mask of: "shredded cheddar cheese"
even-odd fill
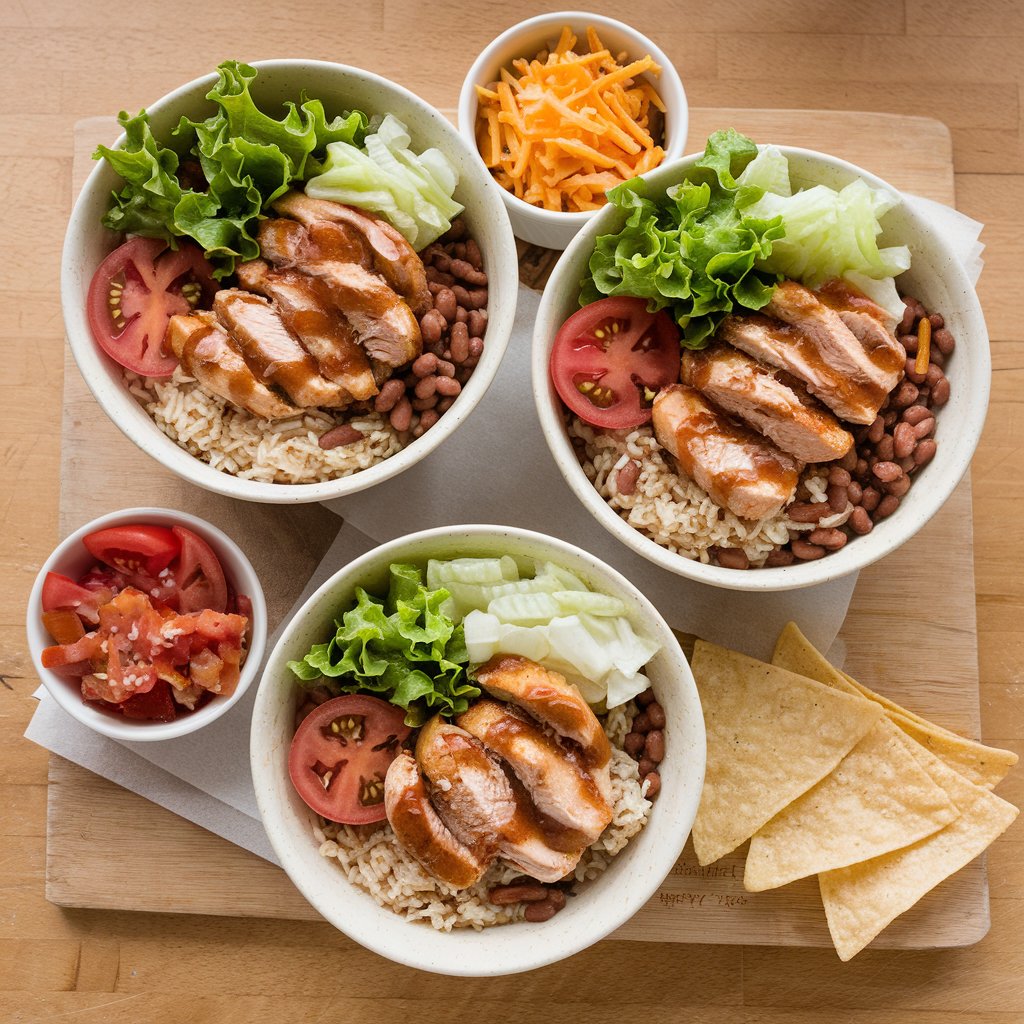
[[[500,73],[500,80],[486,87],[478,86],[477,144],[486,164],[500,185],[524,201],[551,210],[577,212],[603,207],[607,190],[659,165],[665,152],[656,142],[654,125],[666,108],[654,88],[638,76],[660,73],[660,68],[649,55],[626,64],[624,53],[617,58],[602,44],[593,27],[587,29],[588,54],[575,52],[577,37],[565,26],[554,50],[529,60],[518,59]]]

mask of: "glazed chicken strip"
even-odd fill
[[[562,746],[515,708],[484,698],[457,718],[455,723],[481,741],[485,747],[504,760],[526,788],[538,812],[580,835],[583,845],[588,845],[596,839],[611,820],[612,811],[593,778],[586,770],[580,757],[573,751]]]
[[[584,762],[594,776],[605,799],[609,801],[611,790],[608,772],[611,750],[607,736],[594,713],[576,688],[567,682],[562,675],[522,656],[498,654],[477,670],[477,683],[497,699],[515,704],[562,736],[576,742],[582,750]]]
[[[747,427],[735,423],[709,402],[695,389],[686,385],[674,385],[660,391],[653,404],[653,428],[658,442],[674,456],[681,470],[709,494],[715,502],[742,518],[756,520],[776,514],[794,495],[802,465]]]
[[[321,374],[341,387],[355,400],[366,400],[377,394],[378,390],[367,356],[357,342],[354,330],[349,323],[332,305],[316,281],[296,271],[288,270],[272,270],[264,260],[257,259],[239,265],[236,272],[241,287],[265,296],[274,302],[285,325],[316,361]]]
[[[459,841],[483,860],[498,854],[539,881],[557,881],[574,868],[584,847],[567,852],[553,848],[547,841],[542,829],[531,814],[528,798],[519,803],[507,773],[490,757],[480,742],[462,729],[436,716],[423,727],[417,740],[416,758],[431,787],[432,801],[441,819]]]
[[[338,385],[323,378],[315,361],[288,330],[277,311],[266,299],[238,289],[225,289],[217,292],[213,306],[215,314],[237,343],[248,365],[262,382],[282,389],[296,405],[303,407],[341,407],[350,403],[351,397]]]
[[[810,401],[793,387],[776,377],[769,368],[739,351],[721,343],[715,343],[702,351],[684,350],[681,365],[681,379],[684,384],[694,387],[724,411],[738,417],[775,443],[779,448],[805,463],[823,462],[841,458],[853,444],[853,436],[841,427],[835,416]]]
[[[497,852],[499,830],[511,820],[515,811],[515,802],[508,781],[498,766],[488,755],[482,744],[467,732],[436,715],[422,727],[416,743],[416,758],[424,774],[431,783],[434,803],[442,819],[455,836],[484,860]]]
[[[889,349],[867,348],[843,321],[838,312],[822,303],[811,291],[793,281],[785,281],[777,286],[763,315],[726,317],[720,328],[720,337],[756,358],[788,371],[805,382],[809,390],[842,419],[859,424],[871,424],[888,395],[902,375],[903,359],[897,367]]]
[[[343,226],[350,232],[356,234],[367,248],[374,268],[397,293],[403,297],[418,318],[432,306],[422,261],[405,237],[387,221],[368,212],[330,201],[311,198],[299,191],[291,191],[272,204],[275,210],[308,226],[324,222],[332,222]]]
[[[281,219],[263,221],[257,237],[264,257],[278,267],[298,270],[319,280],[333,307],[339,310],[351,324],[370,358],[390,367],[399,366],[416,358],[422,352],[422,339],[418,322],[408,304],[381,278],[356,259],[337,258],[339,250],[324,242],[322,234],[314,237],[306,227],[296,221]],[[333,224],[325,224],[326,229],[335,228]]]
[[[417,358],[422,353],[422,338],[419,325],[410,308],[381,278],[356,264],[329,260],[303,264],[303,271],[321,281],[335,306],[342,311],[354,328],[361,343],[369,356],[391,367],[401,366]]]
[[[871,362],[900,376],[905,366],[906,351],[894,336],[896,321],[890,313],[851,285],[839,278],[826,283],[816,294],[821,302],[838,313],[839,317],[861,343]]]
[[[259,417],[271,420],[299,415],[300,410],[286,402],[255,377],[243,358],[235,342],[210,312],[202,312],[191,315],[170,317],[166,342],[179,360],[183,371],[214,394]]]
[[[438,815],[430,800],[416,760],[410,753],[403,751],[391,764],[385,778],[384,796],[387,818],[403,848],[418,861],[429,874],[455,889],[469,888],[478,881],[488,865],[454,837]]]

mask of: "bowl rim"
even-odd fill
[[[136,403],[121,380],[115,380],[116,366],[95,344],[78,290],[88,271],[78,272],[78,253],[91,233],[105,230],[98,223],[90,228],[86,221],[86,209],[107,170],[101,161],[92,168],[74,202],[65,231],[60,264],[61,305],[65,336],[85,383],[107,416],[137,447],[179,477],[206,490],[229,497],[271,504],[300,504],[340,499],[389,480],[434,452],[474,412],[495,378],[508,344],[514,320],[518,290],[518,263],[513,230],[503,203],[496,202],[503,190],[479,164],[455,126],[438,110],[405,87],[372,72],[338,62],[292,58],[276,58],[250,62],[257,71],[290,72],[299,76],[310,70],[357,79],[381,91],[384,104],[390,90],[418,109],[448,140],[455,139],[454,148],[470,169],[460,177],[460,187],[470,180],[480,192],[489,220],[487,231],[493,235],[498,264],[487,272],[495,281],[507,279],[508,297],[488,320],[487,353],[495,355],[477,368],[458,397],[468,396],[469,401],[456,402],[434,427],[388,458],[349,475],[310,483],[272,483],[250,480],[217,470],[177,445],[146,415],[149,427],[124,420],[118,414],[122,401]],[[144,108],[151,114],[179,107],[190,93],[210,88],[218,79],[214,70],[177,87]],[[120,147],[126,139],[123,131],[112,146]]]
[[[684,85],[674,64],[667,55],[652,39],[623,21],[604,15],[578,10],[568,10],[539,14],[511,25],[497,36],[478,54],[463,81],[458,100],[458,129],[479,164],[490,177],[476,143],[475,124],[478,104],[474,86],[494,61],[493,53],[508,42],[543,25],[582,22],[619,31],[629,36],[652,56],[661,69],[661,82],[668,86],[674,94],[671,99],[661,95],[668,108],[670,103],[679,107],[672,112],[678,123],[674,126],[671,140],[665,139],[665,157],[656,167],[640,176],[644,178],[682,156],[686,143],[689,125],[689,107]],[[498,185],[509,214],[533,218],[539,224],[579,230],[602,210],[584,211],[555,211],[528,203]]]
[[[38,677],[48,693],[65,712],[90,729],[115,740],[138,742],[168,740],[195,732],[221,717],[244,696],[260,672],[267,639],[267,604],[258,575],[242,548],[222,530],[202,518],[177,510],[153,506],[139,506],[106,513],[80,526],[60,541],[38,571],[29,595],[25,620],[29,652]],[[136,522],[161,524],[171,519],[192,530],[209,542],[220,558],[226,550],[242,572],[226,569],[237,590],[249,597],[252,604],[252,630],[249,649],[235,692],[226,698],[215,698],[196,711],[170,722],[158,723],[115,718],[83,703],[80,692],[69,687],[66,679],[41,665],[41,650],[53,643],[42,643],[41,596],[46,575],[57,567],[80,546],[84,535],[102,528]]]
[[[648,561],[679,576],[724,589],[748,592],[779,592],[819,585],[862,570],[902,546],[930,521],[954,491],[969,468],[985,425],[991,385],[991,355],[984,315],[976,291],[959,259],[952,255],[943,275],[968,297],[969,311],[984,328],[984,344],[970,355],[978,378],[967,415],[961,422],[960,437],[969,441],[928,490],[924,515],[903,519],[900,530],[889,531],[883,540],[874,534],[872,543],[861,546],[853,545],[816,561],[796,563],[790,566],[742,570],[709,565],[672,552],[621,519],[586,477],[565,434],[559,401],[548,376],[549,338],[541,329],[555,300],[552,284],[580,251],[593,246],[602,226],[596,222],[587,225],[572,241],[554,267],[542,295],[532,340],[531,377],[534,399],[545,440],[565,482],[594,518],[610,533]],[[906,212],[935,251],[950,251],[943,239],[906,200],[907,195],[873,173],[839,157],[804,147],[777,145],[784,155],[819,161],[899,197]],[[660,192],[682,177],[703,154],[697,151],[653,170],[646,178]]]
[[[290,847],[300,839],[284,829],[267,828],[268,821],[280,822],[280,801],[270,796],[274,788],[260,783],[274,773],[266,750],[277,738],[260,734],[264,708],[273,701],[274,667],[312,606],[328,596],[343,581],[390,562],[394,553],[411,545],[452,539],[451,529],[442,526],[401,536],[374,548],[342,567],[311,594],[281,628],[280,635],[266,660],[254,702],[250,734],[250,764],[259,814],[278,862],[308,902],[334,927],[376,954],[408,967],[455,977],[489,977],[527,972],[570,957],[603,939],[635,915],[656,893],[685,847],[698,808],[706,767],[706,734],[700,697],[689,663],[670,627],[650,600],[620,572],[596,556],[568,542],[535,531],[489,524],[469,524],[459,527],[459,537],[467,543],[510,538],[516,543],[537,544],[550,550],[552,558],[565,554],[580,560],[610,581],[608,589],[621,588],[649,618],[650,632],[658,638],[671,661],[669,672],[684,683],[679,698],[693,716],[695,744],[687,755],[693,773],[692,808],[686,805],[684,790],[678,793],[678,811],[685,825],[672,843],[662,842],[651,854],[657,865],[665,867],[642,882],[631,878],[628,899],[619,900],[602,919],[601,927],[582,939],[560,946],[558,941],[534,944],[529,955],[509,969],[507,963],[492,960],[483,969],[468,962],[443,962],[430,941],[420,941],[398,951],[366,921],[354,926],[341,910],[321,905],[319,888],[294,866]],[[354,894],[373,899],[340,874],[338,879]],[[392,915],[389,910],[373,901],[371,913]],[[424,934],[441,935],[432,928]]]

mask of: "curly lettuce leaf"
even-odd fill
[[[736,180],[757,154],[756,144],[732,129],[714,133],[688,179],[653,197],[643,179],[633,179],[609,191],[608,200],[626,213],[626,222],[618,233],[599,236],[589,263],[589,274],[581,284],[580,305],[611,295],[629,295],[647,299],[649,310],[668,308],[683,331],[682,343],[689,348],[704,348],[723,317],[737,306],[757,310],[767,304],[778,277],[759,268],[759,261],[771,255],[773,243],[785,234],[781,216],[756,216],[750,208],[764,196],[763,188]]]
[[[326,643],[314,645],[302,660],[289,662],[288,667],[304,685],[325,685],[333,694],[364,693],[377,696],[403,708],[407,725],[418,726],[435,713],[449,716],[463,712],[481,691],[467,677],[468,654],[463,629],[439,610],[449,596],[447,589],[427,590],[420,570],[413,565],[395,564],[390,567],[388,593],[383,599],[357,587],[355,606],[347,610],[336,624],[336,635]]]
[[[328,121],[322,102],[302,95],[299,104],[284,103],[285,115],[278,120],[259,109],[250,92],[259,73],[252,66],[228,60],[218,68],[218,82],[206,96],[218,106],[212,116],[197,122],[183,117],[173,133],[187,142],[189,152],[198,159],[207,187],[204,191],[184,187],[178,176],[179,156],[173,149],[161,145],[153,136],[144,110],[133,118],[123,111],[118,118],[127,135],[124,146],[116,150],[100,145],[93,157],[106,159],[125,182],[102,223],[116,231],[166,239],[173,245],[178,237],[194,238],[215,265],[218,279],[231,275],[237,260],[247,261],[260,255],[255,233],[266,208],[296,182],[303,180],[330,143],[362,144],[369,126],[368,115],[356,110]]]

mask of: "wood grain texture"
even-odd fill
[[[317,918],[284,875],[249,854],[56,757],[50,773],[46,896],[60,905],[278,917]],[[926,530],[889,559],[864,573],[842,634],[850,653],[849,667],[898,700],[948,726],[978,735],[977,655],[973,623],[962,618],[974,592],[969,482],[965,483]],[[699,867],[690,846],[651,902],[616,934],[619,939],[827,946],[829,938],[814,878],[765,894],[746,894],[742,884],[743,850],[706,869]],[[294,564],[297,553],[309,559],[300,533],[282,532],[284,544],[266,542],[279,510],[264,507],[257,516],[235,516],[235,505],[183,483],[125,442],[89,395],[68,354],[66,366],[62,513],[76,518],[67,529],[105,509],[105,501],[83,482],[112,470],[114,461],[135,464],[148,493],[169,493],[229,530],[274,579],[271,626],[294,598],[313,567]],[[903,175],[901,187],[948,202],[953,202],[949,134],[935,120],[845,113],[828,123],[813,113],[694,110],[695,131],[705,134],[717,124],[732,124],[755,137],[834,151],[887,177],[892,169]],[[983,860],[978,859],[878,938],[880,948],[918,948],[968,945],[979,940],[989,928],[988,893]],[[912,626],[932,656],[923,660],[909,647],[895,658],[875,640],[891,615],[893,600],[908,601],[919,586],[942,594]],[[77,185],[87,172],[96,142],[117,133],[109,119],[88,119],[76,125],[73,180]],[[131,861],[148,866],[129,880],[111,880],[104,872],[109,845],[123,842],[128,822],[133,823]],[[202,859],[218,867],[185,893],[153,884],[175,864]],[[524,277],[533,285],[541,284],[556,253],[522,246]],[[927,556],[936,549],[948,553],[941,565]],[[879,149],[887,154],[886,167],[876,162]],[[140,814],[151,824],[138,829]],[[887,663],[876,661],[883,649]]]
[[[20,738],[34,706],[35,677],[24,644],[24,604],[35,572],[57,539],[63,336],[56,283],[70,196],[72,126],[81,117],[137,108],[231,55],[254,59],[285,55],[347,61],[396,79],[439,107],[452,106],[474,53],[517,17],[558,6],[549,0],[521,9],[452,0],[336,5],[326,19],[297,4],[253,0],[244,8],[182,0],[173,7],[141,0],[120,20],[100,0],[13,0],[0,8],[0,189],[8,200],[0,247],[5,273],[0,282],[0,577],[0,860],[5,868],[0,916],[0,1020],[27,1024],[65,1018],[81,1024],[200,1021],[221,1024],[287,1024],[334,1020],[475,1022],[483,1018],[550,1024],[622,1017],[623,1005],[646,1018],[692,1024],[1016,1024],[1024,1015],[1024,823],[1018,822],[989,852],[992,930],[976,947],[941,951],[867,951],[845,966],[828,950],[610,942],[524,978],[471,981],[430,977],[384,962],[320,922],[59,909],[44,899],[47,753]],[[986,223],[986,268],[979,289],[993,339],[994,376],[989,422],[973,466],[976,591],[984,739],[1024,750],[1024,550],[1019,503],[1024,494],[1024,328],[1016,309],[1024,214],[1024,146],[1021,131],[1024,31],[1020,0],[752,0],[739,6],[694,0],[637,0],[625,17],[654,36],[680,70],[693,106],[865,110],[937,118],[951,128],[958,208]],[[933,596],[925,590],[893,617],[879,614],[878,647],[935,643],[937,633],[919,633]],[[158,890],[184,890],[206,862],[178,864]],[[131,863],[118,855],[120,833],[108,851],[112,879],[131,879]],[[999,789],[1009,800],[1024,802],[1024,774],[1016,772]],[[886,664],[867,643],[855,671]],[[870,165],[900,185],[899,169],[882,169],[886,149]],[[622,6],[595,0],[590,9],[622,17]],[[879,579],[877,608],[886,607],[884,580]]]

